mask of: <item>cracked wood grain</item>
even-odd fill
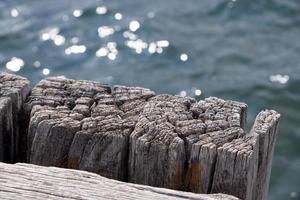
[[[111,87],[99,83],[88,81],[76,81],[60,77],[44,79],[34,88],[25,106],[31,115],[28,132],[28,159],[30,163],[46,166],[51,166],[66,167],[94,172],[110,178],[126,181],[127,177],[128,142],[129,136],[133,129],[139,112],[141,111],[147,99],[154,96],[154,92],[144,88],[117,86]]]
[[[22,101],[16,104],[7,95],[0,98],[0,119],[0,142],[4,138],[9,139],[14,131],[9,129],[15,121],[14,107],[20,104],[17,110],[23,110],[20,115],[24,122],[18,125],[22,128],[23,132],[18,140],[22,141],[19,150],[9,151],[12,158],[16,157],[15,153],[21,155],[23,160],[33,164],[83,170],[96,173],[108,178],[145,185],[201,193],[227,193],[243,199],[253,199],[262,200],[267,198],[272,159],[280,116],[277,112],[270,110],[262,111],[257,117],[250,133],[246,133],[247,105],[244,103],[212,97],[197,101],[193,98],[162,94],[157,95],[151,90],[139,87],[111,86],[90,81],[68,79],[64,77],[50,77],[40,81],[31,91],[30,95],[26,98],[29,91],[26,83],[20,91]],[[11,143],[6,143],[0,147],[0,152],[4,152],[12,146],[14,139]],[[1,80],[10,80],[12,75],[4,74]],[[17,78],[17,82],[25,83],[27,79]]]
[[[0,72],[0,147],[0,161],[9,162],[14,162],[18,159],[19,155],[19,143],[21,139],[20,126],[21,121],[20,117],[22,109],[23,104],[28,95],[30,91],[30,82],[26,79],[22,77],[15,75]]]
[[[96,174],[83,171],[74,170],[51,167],[45,167],[28,164],[15,164],[15,165],[0,163],[0,199],[6,200],[23,199],[27,200],[31,199],[38,200],[47,199],[72,200],[76,199],[81,200],[95,200],[93,199],[104,200],[120,199],[129,200],[146,200],[150,199],[165,200],[179,200],[184,199],[207,200],[238,200],[238,198],[224,194],[197,194],[160,188],[121,182],[103,177]]]

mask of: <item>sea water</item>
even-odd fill
[[[1,0],[0,5],[0,69],[28,77],[34,84],[46,76],[64,75],[69,78],[93,80],[110,84],[118,84],[151,88],[157,93],[167,93],[194,97],[199,100],[209,96],[214,96],[246,102],[249,106],[248,129],[250,128],[257,113],[261,110],[267,108],[275,109],[282,114],[276,147],[271,178],[269,200],[300,199],[300,54],[300,0],[294,0],[127,0],[106,0],[101,1],[91,0],[32,0],[28,1],[14,0]]]

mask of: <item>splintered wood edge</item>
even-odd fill
[[[6,106],[6,112],[0,112],[0,119],[3,123],[2,132],[0,137],[2,137],[2,141],[0,141],[4,147],[3,151],[0,154],[0,161],[11,162],[16,162],[20,156],[19,154],[20,150],[20,146],[19,141],[22,130],[21,125],[22,121],[21,117],[21,113],[23,106],[23,104],[30,92],[30,81],[23,77],[11,74],[0,72],[0,105],[1,109]]]
[[[259,113],[249,134],[245,134],[247,111],[247,105],[236,101],[226,101],[213,96],[197,102],[192,98],[187,97],[183,98],[169,95],[157,95],[149,89],[137,87],[111,86],[91,81],[78,81],[61,77],[50,77],[40,81],[32,91],[28,102],[24,105],[25,115],[30,121],[28,140],[28,146],[30,150],[34,139],[36,140],[35,145],[42,145],[33,151],[41,149],[45,142],[43,138],[49,132],[53,141],[57,141],[47,151],[57,150],[55,146],[62,148],[62,152],[53,156],[52,160],[58,159],[54,166],[68,167],[78,169],[79,165],[78,160],[83,160],[87,158],[79,147],[85,145],[91,136],[99,131],[111,132],[113,129],[116,143],[112,143],[110,149],[117,153],[124,150],[129,152],[129,156],[124,154],[118,164],[118,170],[129,171],[117,175],[105,174],[109,177],[124,180],[151,185],[197,192],[225,192],[247,200],[254,199],[266,199],[268,190],[272,160],[280,115],[276,111],[266,110]],[[0,72],[0,80],[15,80],[17,84],[11,84],[12,95],[8,95],[12,105],[11,118],[4,122],[16,121],[15,111],[19,111],[30,90],[29,81],[21,77]],[[148,169],[148,164],[144,166],[144,161],[139,159],[151,159],[151,157],[136,157],[138,152],[143,152],[145,147],[150,141],[155,153],[162,151],[159,156],[163,160],[167,158],[168,163],[152,162],[153,166]],[[162,169],[161,174],[155,182],[150,183],[145,179],[157,166]],[[66,133],[64,137],[69,137],[68,141],[74,141],[68,144],[57,140],[61,131]],[[160,130],[154,138],[147,133],[151,127]],[[40,159],[44,159],[43,165],[49,165],[42,154],[38,155],[34,160],[38,164]],[[95,129],[94,124],[100,122],[104,120],[104,130]],[[57,93],[63,97],[55,96],[56,92],[60,92],[61,87],[68,89],[68,93]],[[118,130],[105,123],[117,123],[112,126],[124,127]],[[115,116],[108,119],[103,118],[102,114]],[[74,156],[68,159],[66,164],[66,152]],[[76,120],[83,119],[84,123],[80,125]],[[167,153],[163,158],[164,148],[168,148]],[[78,90],[74,97],[67,96]],[[0,93],[0,100],[7,103]],[[93,94],[94,101],[89,98],[89,94]],[[101,121],[89,120],[89,116]],[[89,166],[94,160],[86,160]],[[34,137],[38,131],[44,134],[38,134],[38,138]],[[96,143],[98,139],[94,138],[95,145],[102,145]],[[218,138],[219,133],[225,137]],[[114,149],[120,145],[125,147]],[[90,169],[95,172],[100,169]],[[157,111],[156,105],[160,105]],[[76,154],[82,156],[76,158]],[[138,166],[139,170],[135,170]]]
[[[258,135],[259,145],[258,158],[258,167],[256,185],[254,196],[255,199],[267,199],[268,192],[269,188],[269,184],[273,157],[275,145],[276,140],[278,131],[278,125],[280,118],[280,114],[273,110],[264,110],[259,113],[256,118],[253,126],[249,134]]]
[[[256,118],[250,133],[241,138],[236,139],[218,148],[218,153],[217,160],[211,193],[220,191],[234,195],[242,199],[248,200],[255,199],[267,199],[268,188],[269,184],[271,170],[272,160],[277,133],[278,123],[280,118],[280,114],[273,110],[264,110],[259,113]]]
[[[88,117],[102,117],[97,113],[115,113],[119,116],[138,105],[141,102],[125,104],[129,101],[138,100],[139,96],[135,96],[135,91],[140,92],[150,99],[139,114],[137,122],[132,131],[126,135],[130,135],[129,150],[128,179],[132,182],[177,189],[206,193],[223,190],[229,193],[248,199],[252,193],[254,180],[248,179],[250,173],[255,173],[257,160],[255,145],[256,139],[249,145],[243,129],[246,123],[247,104],[233,101],[227,101],[213,97],[207,98],[198,102],[191,98],[184,98],[168,95],[156,95],[147,89],[139,88],[130,88],[123,86],[114,86],[110,89],[105,85],[94,82],[74,80],[54,77],[43,80],[33,90],[29,103],[36,102],[38,106],[42,102],[40,109],[33,106],[31,113],[35,121],[35,115],[41,113],[37,117],[43,121],[43,117],[46,113],[44,108],[48,109],[49,115],[45,119],[54,125],[57,117],[71,120],[68,115],[58,114],[57,108],[61,111],[65,109],[69,112],[67,108],[60,105],[65,101],[58,96],[50,97],[52,93],[57,93],[56,89],[67,88],[77,98],[76,89],[84,87],[83,94],[92,92],[99,89],[99,95],[91,97],[105,105],[97,104],[94,108],[91,102],[87,107],[85,98],[75,99],[71,110],[78,112],[74,119]],[[90,167],[94,160],[87,160],[86,153],[77,158],[73,156],[84,151],[73,148],[69,151],[68,167],[75,168],[80,166],[77,160],[86,161]],[[84,145],[77,136],[81,135],[86,141],[86,136],[91,138],[97,129],[92,128],[94,123],[88,122],[80,133],[75,136],[72,144],[77,147]],[[254,125],[256,131],[264,132],[264,128],[272,122],[272,116],[265,120],[260,114]],[[218,174],[225,172],[230,164],[225,163],[232,157],[233,167],[229,177],[232,181],[224,187],[219,185],[227,182],[222,175],[218,180]],[[233,190],[241,179],[235,178],[235,172],[246,170],[250,172],[244,174],[246,182],[239,190]],[[33,155],[33,163],[45,165],[53,165],[44,161],[40,162],[44,155]],[[219,150],[226,142],[232,145],[232,149]],[[123,180],[122,176],[113,176],[102,171],[102,175]],[[152,172],[156,167],[159,172],[156,179],[151,176]],[[84,167],[80,169],[97,172],[97,169]],[[159,152],[160,160],[152,159]],[[36,133],[30,127],[29,136]],[[223,161],[220,159],[222,152],[226,154]],[[36,145],[45,145],[40,141],[36,140]],[[219,137],[221,131],[225,131],[224,137]],[[145,147],[151,143],[151,147],[145,152]],[[58,116],[50,120],[51,113]],[[225,168],[220,167],[218,163],[226,164]],[[190,142],[189,137],[194,137],[195,142]],[[81,110],[90,109],[91,114]],[[189,167],[187,172],[185,166],[187,161]],[[195,145],[200,147],[199,150],[193,149]],[[247,153],[243,148],[245,147],[250,148]],[[92,146],[99,145],[96,140]],[[193,155],[193,152],[199,152],[199,155]],[[115,108],[121,109],[118,112],[114,111]],[[183,185],[187,180],[189,186]],[[125,145],[117,143],[113,146]],[[40,96],[45,93],[50,96]],[[153,135],[152,130],[158,134]],[[185,173],[191,175],[184,177]],[[50,105],[49,110],[45,105]],[[41,133],[37,137],[43,137]],[[167,163],[161,162],[167,159]],[[43,126],[40,131],[44,132]],[[123,107],[123,104],[130,107]],[[263,124],[258,123],[264,120]],[[43,124],[38,122],[39,126]],[[60,159],[64,158],[62,154]]]

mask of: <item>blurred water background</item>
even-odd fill
[[[56,75],[64,75],[69,78],[94,80],[106,83],[148,87],[159,93],[167,93],[192,96],[198,99],[214,96],[246,102],[249,106],[249,128],[260,109],[271,108],[280,112],[282,117],[272,170],[269,199],[273,200],[292,199],[300,199],[300,46],[300,0],[151,0],[109,0],[105,1],[87,0],[78,1],[72,0],[0,0],[0,69],[28,77],[34,84],[45,76]]]

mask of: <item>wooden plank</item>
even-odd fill
[[[30,91],[30,82],[26,79],[22,77],[15,75],[0,72],[0,126],[0,161],[11,162],[15,162],[19,156],[19,140],[21,139],[20,134],[20,117],[22,109],[23,103],[27,97]]]
[[[147,186],[133,184],[121,182],[96,175],[97,174],[82,171],[52,167],[44,167],[27,164],[15,164],[15,165],[0,163],[0,199],[5,200],[23,199],[26,200],[49,199],[72,200],[76,199],[85,200],[92,200],[96,199],[101,200],[119,199],[130,200],[146,200],[150,199],[165,200],[165,199],[172,200],[188,199],[203,200],[238,200],[238,198],[229,195],[221,194],[197,194]]]

